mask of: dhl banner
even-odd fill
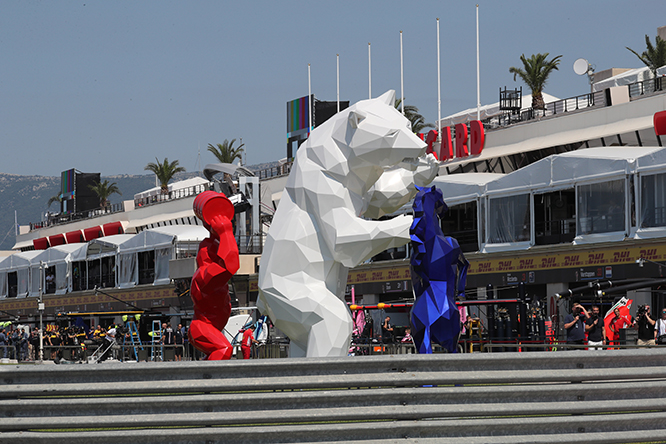
[[[581,267],[596,266],[620,265],[634,263],[640,258],[655,261],[666,259],[666,244],[652,247],[637,247],[598,249],[591,251],[582,251],[561,253],[526,255],[519,257],[470,261],[469,274],[504,273]]]
[[[42,298],[46,308],[100,303],[118,302],[113,299],[101,294],[95,295],[66,296],[52,297],[46,295]],[[173,288],[169,287],[168,288],[112,293],[113,297],[129,302],[135,302],[141,300],[149,300],[170,298],[175,296]],[[4,310],[31,309],[37,309],[38,302],[36,298],[30,298],[26,299],[10,300],[5,300],[0,302],[0,307]]]
[[[642,246],[585,250],[558,253],[521,254],[511,257],[470,259],[469,275],[475,275],[499,273],[510,273],[580,267],[620,265],[634,263],[640,258],[652,261],[666,261],[666,244],[657,244],[649,247]],[[367,283],[411,280],[409,264],[375,269],[362,268],[349,270],[347,285]],[[44,297],[45,307],[53,307],[113,302],[111,298],[100,295]],[[112,294],[117,298],[131,302],[142,300],[162,299],[174,297],[173,288],[168,288],[122,292]],[[8,300],[0,301],[0,307],[4,310],[29,309],[37,309],[37,298],[28,299]],[[256,275],[249,279],[249,293],[258,293],[258,281]],[[492,256],[478,254],[474,256]]]
[[[468,275],[477,275],[497,273],[508,273],[594,266],[604,266],[628,264],[635,263],[638,258],[654,261],[666,260],[666,244],[647,247],[643,246],[586,250],[581,250],[561,253],[550,253],[530,254],[526,252],[515,257],[470,259]],[[409,265],[406,265],[380,269],[353,269],[349,271],[347,285],[367,283],[411,280]],[[250,292],[258,292],[258,280],[250,278]],[[476,256],[492,256],[490,254]]]

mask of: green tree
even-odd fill
[[[425,123],[425,119],[419,112],[418,107],[410,105],[404,105],[404,114],[407,119],[411,122],[412,131],[416,134],[423,132],[427,128],[435,128],[435,125],[431,123]],[[402,99],[396,99],[395,104],[395,108],[402,112]]]
[[[173,177],[177,173],[186,171],[184,167],[179,166],[179,160],[174,160],[173,162],[169,162],[167,157],[161,164],[156,157],[156,163],[151,162],[146,165],[145,170],[153,172],[156,176],[161,186],[161,195],[168,195],[168,183]]]
[[[523,68],[510,67],[509,72],[514,74],[514,82],[518,75],[523,81],[532,91],[532,108],[536,110],[541,110],[545,109],[545,104],[542,93],[548,78],[553,70],[558,70],[558,66],[562,55],[557,56],[550,60],[547,60],[549,53],[539,54],[533,54],[530,58],[526,58],[523,53],[520,58],[523,64]]]
[[[89,187],[98,197],[100,201],[100,207],[105,208],[108,204],[108,200],[111,195],[115,193],[115,194],[122,195],[122,194],[116,184],[116,182],[111,183],[107,180],[101,181],[94,185],[89,185]]]
[[[212,153],[217,159],[221,163],[227,163],[231,164],[237,159],[242,160],[242,154],[244,150],[241,148],[245,145],[242,143],[237,147],[233,146],[237,139],[232,139],[230,143],[226,138],[223,143],[215,146],[212,144],[208,144],[208,151]]]
[[[648,35],[645,35],[646,45],[647,50],[640,54],[628,47],[625,48],[633,53],[649,68],[655,78],[657,75],[657,69],[665,65],[666,65],[666,41],[657,36],[655,39],[655,45],[652,45]]]

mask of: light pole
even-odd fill
[[[40,260],[40,273],[39,294],[38,307],[40,320],[39,337],[39,358],[40,362],[43,362],[43,313],[44,309],[43,296],[43,274],[44,262]]]

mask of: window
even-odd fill
[[[492,199],[489,200],[489,227],[488,229],[489,243],[509,243],[530,241],[530,194],[524,194],[523,195],[511,196]]]
[[[18,293],[18,281],[17,272],[9,272],[7,277],[8,293],[7,297],[12,298],[16,298]]]
[[[448,211],[441,216],[441,227],[444,235],[455,238],[458,242],[463,252],[469,252],[478,251],[477,201],[473,201],[449,207]]]
[[[49,267],[45,267],[44,271],[45,277],[45,289],[44,294],[54,294],[56,291],[56,273],[55,266],[51,266]]]
[[[657,175],[641,176],[641,205],[640,228],[661,227],[666,226],[666,174],[655,174]]]
[[[572,242],[575,236],[576,227],[575,216],[575,190],[571,188],[548,193],[534,195],[534,207],[535,241],[536,245],[543,245],[565,243]]]
[[[79,291],[87,289],[87,269],[85,261],[78,261],[72,263],[72,287],[73,291]]]
[[[589,234],[625,231],[625,180],[621,179],[613,181],[578,186],[578,209],[577,214],[578,234]]]
[[[138,253],[139,275],[139,284],[153,284],[155,277],[155,251],[153,250]]]

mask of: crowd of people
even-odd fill
[[[591,312],[577,302],[573,304],[571,313],[564,318],[564,327],[566,331],[568,344],[586,346],[590,350],[602,349],[621,345],[621,331],[627,329],[633,329],[637,331],[636,345],[642,347],[666,344],[666,308],[662,309],[660,317],[652,318],[650,305],[639,305],[636,317],[631,317],[626,309],[624,314],[619,306],[614,309],[612,316],[601,317],[600,312],[600,307],[596,305],[591,306]]]

